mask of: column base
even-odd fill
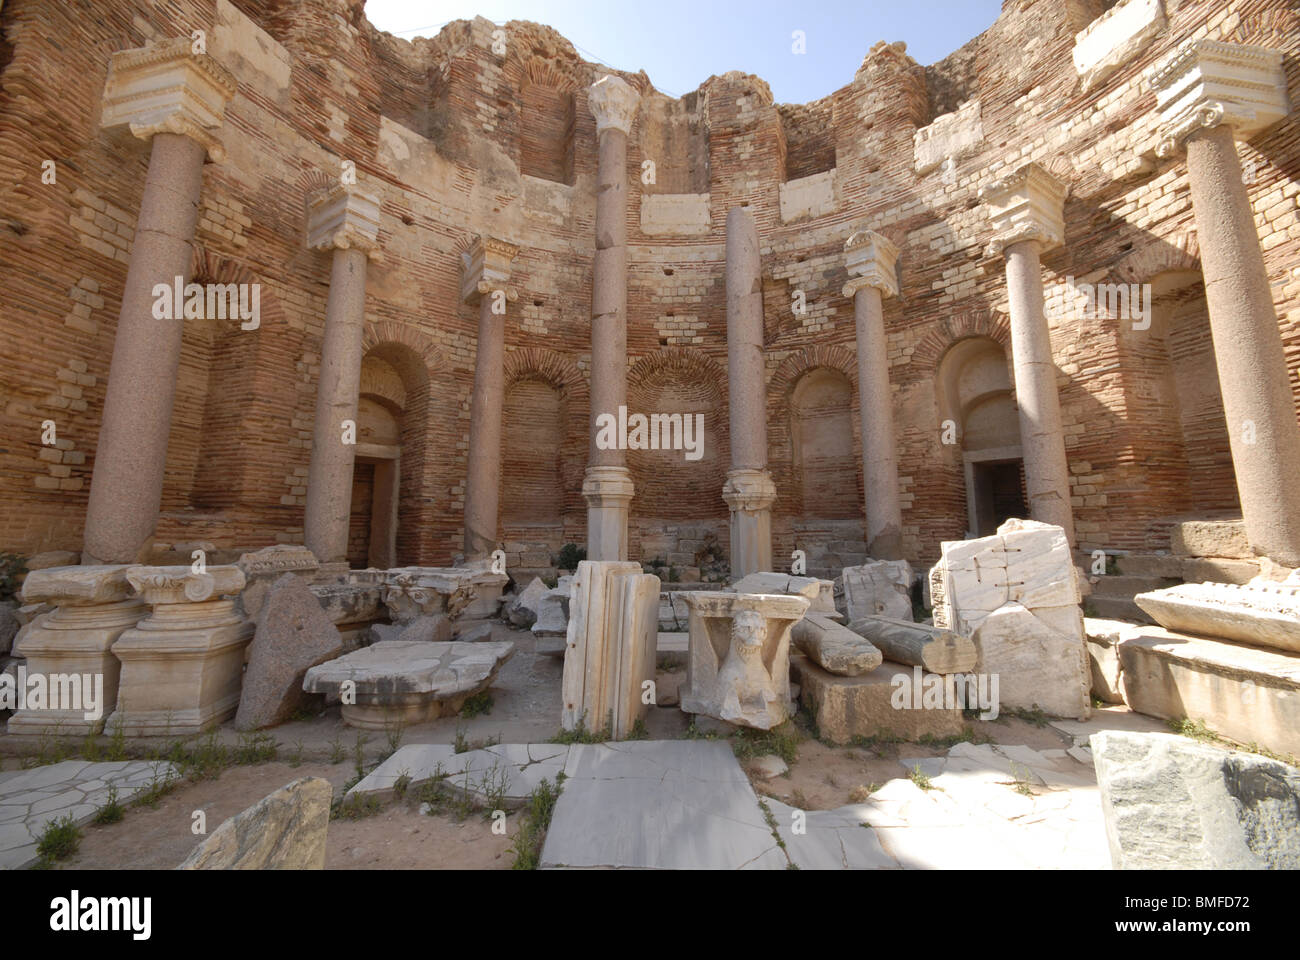
[[[583,495],[588,505],[587,528],[588,534],[587,559],[605,561],[627,560],[628,550],[628,521],[634,489],[628,469],[624,467],[598,466],[587,468],[583,486]]]
[[[32,625],[23,639],[19,653],[26,658],[25,673],[27,677],[44,677],[45,694],[43,707],[18,709],[8,721],[7,731],[15,735],[82,736],[102,732],[107,714],[117,701],[120,663],[110,650],[114,642],[148,613],[148,607],[136,598],[119,602],[82,606],[61,606]],[[98,694],[98,718],[88,719],[86,681],[91,684],[90,695]],[[64,703],[64,698],[75,692],[80,694],[80,703]],[[78,677],[76,690],[70,685],[72,676]]]
[[[183,614],[173,614],[174,619],[159,622],[158,615],[123,633],[111,651],[122,663],[116,710],[104,727],[109,733],[127,736],[186,736],[200,733],[234,716],[240,700],[245,649],[254,634],[254,625],[234,615],[233,600],[221,600],[189,605],[195,616],[186,624]]]
[[[731,577],[733,582],[752,573],[770,571],[772,566],[771,521],[770,509],[776,497],[777,490],[767,470],[739,469],[729,471],[721,495],[730,508],[730,550]]]

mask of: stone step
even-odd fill
[[[1255,743],[1277,753],[1300,756],[1300,654],[1190,636],[1156,627],[1143,627],[1137,636],[1124,639],[1117,643],[1125,697],[1131,709],[1150,716],[1179,721],[1186,719],[1203,722],[1210,730],[1244,744]]]
[[[1121,575],[1161,579],[1182,580],[1183,563],[1186,558],[1157,554],[1130,554],[1123,556],[1118,556],[1113,559],[1113,565]]]
[[[1148,624],[1152,622],[1151,618],[1134,603],[1131,597],[1103,596],[1094,595],[1087,600],[1088,616],[1098,618],[1130,621],[1140,623]]]
[[[1121,597],[1130,599],[1139,593],[1147,592],[1170,585],[1160,578],[1117,575],[1106,575],[1093,578],[1092,597]]]

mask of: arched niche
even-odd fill
[[[501,465],[500,522],[510,528],[545,528],[547,532],[563,530],[564,489],[561,462],[567,416],[566,401],[562,391],[539,376],[527,376],[513,382],[507,387],[504,399]]]
[[[957,446],[961,453],[965,482],[969,536],[988,536],[1007,518],[1027,516],[1019,419],[1004,345],[988,336],[972,336],[952,344],[939,363],[936,392],[941,421],[940,435],[944,443]]]
[[[804,373],[797,381],[791,394],[790,411],[790,432],[795,476],[801,502],[800,514],[805,521],[859,519],[861,515],[858,491],[858,465],[853,446],[852,384],[842,372],[828,367],[816,367]]]

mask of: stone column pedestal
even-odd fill
[[[853,234],[844,244],[850,280],[843,289],[843,294],[854,298],[858,365],[867,552],[872,559],[893,560],[902,558],[902,525],[897,456],[889,375],[888,349],[883,318],[883,297],[899,293],[895,270],[898,247],[880,234],[864,231]]]
[[[588,93],[589,105],[597,123],[599,145],[595,248],[592,302],[590,420],[591,440],[583,492],[588,504],[588,559],[595,561],[625,560],[627,555],[627,521],[633,488],[623,449],[601,449],[596,444],[598,416],[617,413],[626,403],[627,338],[626,327],[627,303],[626,269],[627,141],[640,99],[636,91],[618,76],[609,75],[594,83]]]
[[[1235,141],[1247,139],[1288,114],[1288,104],[1281,50],[1203,40],[1183,46],[1152,78],[1163,123],[1157,154],[1168,158],[1185,145],[1191,197],[1196,223],[1209,317],[1237,485],[1247,537],[1253,550],[1287,566],[1300,566],[1300,427],[1297,423],[1288,367],[1263,257]]]
[[[125,577],[126,565],[85,566],[48,568],[30,572],[24,582],[23,599],[28,603],[46,602],[56,605],[55,610],[38,618],[24,634],[15,655],[26,658],[24,679],[38,681],[44,692],[40,706],[28,702],[8,719],[8,733],[59,737],[97,734],[103,730],[106,717],[116,703],[120,664],[110,650],[114,642],[148,612],[142,601],[131,596],[132,590]]]
[[[85,521],[83,560],[87,565],[138,562],[146,551],[155,529],[162,493],[167,447],[185,320],[157,320],[153,315],[155,285],[183,286],[189,281],[205,153],[220,161],[222,151],[212,132],[222,123],[225,105],[237,90],[233,76],[212,58],[191,53],[191,39],[183,37],[113,54],[104,93],[101,123],[104,128],[127,126],[135,136],[153,142],[117,324]]]
[[[775,486],[766,470],[740,469],[729,471],[721,494],[730,511],[730,558],[732,579],[736,580],[757,572],[772,570],[771,509],[777,494]]]
[[[196,574],[188,567],[130,567],[125,577],[152,609],[152,615],[127,631],[112,645],[112,653],[122,662],[116,709],[105,726],[109,733],[127,736],[184,736],[200,733],[234,716],[239,704],[245,649],[253,638],[254,624],[238,615],[235,596],[245,587],[244,573],[235,565],[209,567],[204,574]]]
[[[511,263],[519,250],[516,246],[490,237],[481,237],[463,258],[462,299],[468,303],[478,303],[480,310],[471,411],[465,503],[465,524],[464,547],[466,559],[472,561],[489,557],[498,546],[499,499],[503,432],[505,304],[517,300],[517,291],[507,285]]]
[[[377,253],[379,199],[353,186],[340,185],[310,197],[307,204],[308,248],[334,251],[322,344],[304,525],[304,542],[323,566],[346,562],[355,454],[355,436],[365,320],[365,292],[367,260]],[[345,442],[345,423],[352,422],[353,443]]]
[[[1064,236],[1063,204],[1069,187],[1033,162],[981,190],[980,197],[988,204],[996,235],[991,248],[1005,257],[1006,263],[1016,400],[1019,413],[1027,501],[1031,519],[1061,527],[1072,547],[1075,541],[1064,436],[1041,277],[1040,254],[1062,244]]]

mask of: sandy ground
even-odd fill
[[[114,825],[86,825],[78,853],[57,865],[57,869],[172,869],[180,864],[202,838],[191,831],[195,811],[205,812],[208,830],[298,777],[315,776],[329,780],[338,794],[353,772],[351,764],[306,763],[296,767],[278,761],[266,764],[229,768],[215,779],[184,783],[162,799],[156,808],[127,806],[125,818]],[[518,813],[506,817],[506,835],[493,835],[490,823],[476,813],[459,823],[454,816],[422,816],[414,800],[392,802],[375,814],[358,820],[336,819],[330,822],[327,837],[327,869],[510,869],[514,859],[509,849],[518,825]]]

